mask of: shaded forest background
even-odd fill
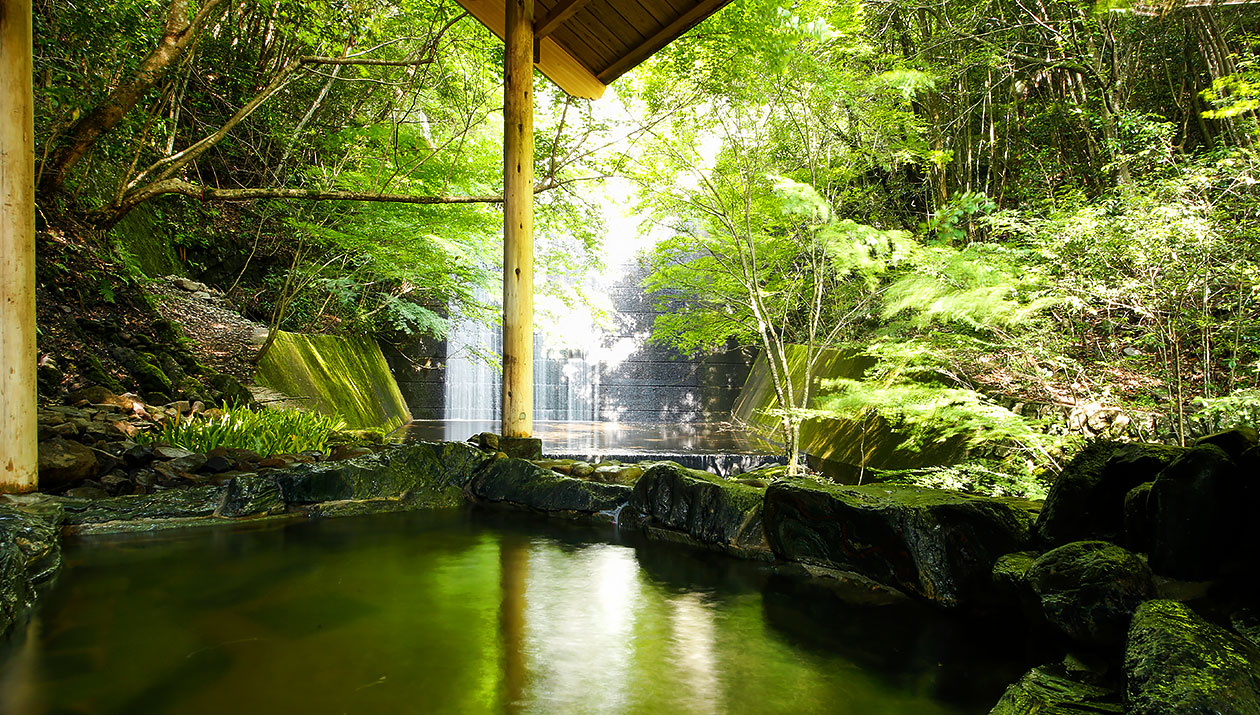
[[[604,200],[627,177],[636,184],[647,229],[666,235],[652,254],[650,287],[686,298],[690,309],[659,320],[655,337],[692,353],[738,344],[763,352],[777,372],[786,444],[801,421],[823,414],[896,423],[919,445],[961,436],[1000,473],[1017,477],[1059,465],[1081,432],[1179,442],[1260,416],[1260,249],[1258,8],[1247,3],[1079,1],[738,0],[622,80],[599,102],[572,100],[538,77],[539,287],[559,304],[583,302],[582,275],[599,265]],[[501,220],[501,44],[450,0],[344,1],[125,0],[102,7],[53,0],[35,3],[36,150],[40,187],[41,352],[68,368],[58,390],[84,378],[81,326],[51,309],[62,304],[87,313],[143,304],[146,279],[181,272],[223,289],[248,315],[285,330],[369,334],[385,340],[444,333],[450,311],[493,319],[476,288],[495,290]],[[793,384],[783,345],[861,353],[872,365],[862,381]],[[1126,417],[1082,430],[1051,428],[1026,404],[1114,407]]]

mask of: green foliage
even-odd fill
[[[973,460],[961,464],[906,470],[888,470],[880,472],[879,481],[884,482],[940,489],[950,489],[989,497],[1012,497],[1033,500],[1044,500],[1049,490],[1049,484],[1044,476],[1036,475],[1026,470],[1011,470],[1009,464],[988,462],[984,460]]]
[[[219,448],[249,449],[263,456],[325,450],[335,432],[345,428],[341,420],[318,413],[294,410],[255,410],[243,407],[234,407],[209,415],[190,414],[165,422],[159,431],[137,433],[136,440],[140,444],[159,443],[203,453]]]
[[[1195,401],[1197,409],[1193,417],[1196,429],[1200,435],[1240,427],[1260,428],[1260,389],[1242,389],[1221,397],[1209,398],[1200,398]]]
[[[825,381],[826,392],[817,399],[818,409],[814,413],[854,418],[873,412],[887,420],[906,437],[901,447],[918,450],[930,445],[959,440],[969,448],[1000,446],[1019,451],[1028,462],[1023,467],[1046,466],[1056,442],[1043,430],[1045,426],[993,403],[974,390],[916,381],[902,372],[897,381],[859,380],[838,379]]]
[[[996,209],[996,204],[983,193],[973,192],[963,192],[954,196],[944,205],[937,209],[927,223],[925,229],[926,233],[936,235],[938,241],[951,245],[959,244],[968,238],[972,230],[972,218]]]
[[[1116,356],[1125,348],[1152,355],[1152,368],[1167,387],[1166,396],[1172,413],[1185,409],[1193,392],[1210,397],[1235,389],[1241,381],[1254,380],[1260,361],[1260,257],[1255,250],[1260,233],[1260,201],[1254,189],[1257,164],[1251,152],[1232,152],[1221,157],[1184,166],[1173,175],[1137,182],[1092,201],[1070,201],[1044,218],[1031,221],[1031,238],[1044,258],[1047,278],[1055,281],[1073,307],[1090,318],[1108,317],[1107,357]]]
[[[960,250],[942,247],[921,247],[913,254],[913,268],[902,273],[888,287],[884,294],[883,315],[887,320],[902,319],[916,328],[923,329],[931,325],[964,327],[975,334],[1010,329],[1025,325],[1060,299],[1039,284],[1037,274],[1030,268],[1036,256],[1029,251],[998,245],[974,244]]]

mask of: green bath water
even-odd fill
[[[67,546],[66,566],[44,594],[29,623],[0,649],[0,713],[149,713],[881,713],[926,715],[985,712],[1028,664],[1010,662],[1001,630],[963,623],[917,607],[852,607],[821,586],[772,574],[763,567],[680,546],[646,542],[605,527],[577,527],[510,514],[446,511],[289,523],[261,529],[209,529],[84,540]]]

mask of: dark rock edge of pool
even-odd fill
[[[829,581],[848,597],[874,604],[909,598],[961,613],[986,612],[1023,621],[1036,635],[1062,647],[1065,659],[1031,669],[1002,696],[992,713],[1260,713],[1260,613],[1247,598],[1255,593],[1250,564],[1260,539],[1246,518],[1260,484],[1260,448],[1255,430],[1242,429],[1205,437],[1190,448],[1096,441],[1067,466],[1044,503],[898,485],[839,486],[810,479],[729,479],[663,461],[620,469],[614,480],[546,460],[531,462],[457,442],[413,443],[342,461],[302,464],[266,474],[236,476],[223,484],[88,500],[44,495],[6,496],[0,503],[0,634],[22,622],[41,589],[59,570],[63,537],[456,507],[467,502],[640,530],[649,537],[757,560],[778,571]]]

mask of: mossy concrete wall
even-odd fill
[[[846,479],[857,475],[861,467],[877,469],[902,469],[954,463],[965,457],[965,452],[956,441],[928,447],[918,451],[898,446],[905,439],[882,418],[874,416],[861,422],[837,418],[819,418],[806,421],[801,428],[801,447],[815,465],[835,477]],[[782,444],[778,417],[767,413],[780,407],[764,354],[758,356],[733,409],[733,418],[773,442]],[[866,369],[873,364],[869,358],[834,349],[824,349],[814,370],[812,395],[824,393],[823,380],[838,378],[860,379]],[[788,356],[792,383],[798,395],[804,384],[806,346],[789,345]]]
[[[311,408],[323,413],[340,417],[350,429],[382,428],[390,430],[412,418],[378,344],[372,339],[322,335],[303,335],[279,331],[273,344],[259,364],[256,378],[259,383],[300,399]]]

